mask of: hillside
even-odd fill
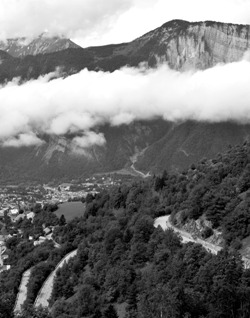
[[[243,142],[250,137],[250,125],[240,125],[233,123],[221,123],[213,124],[193,122],[188,122],[177,124],[158,119],[158,120],[135,122],[129,125],[123,125],[119,127],[101,126],[98,131],[104,134],[106,141],[105,145],[87,148],[81,151],[76,149],[72,143],[73,135],[59,137],[55,136],[42,136],[44,143],[39,146],[22,147],[18,148],[10,147],[2,147],[0,151],[0,177],[2,181],[12,183],[16,181],[23,182],[28,181],[47,182],[52,179],[63,180],[76,179],[96,173],[112,172],[124,169],[129,171],[132,163],[136,169],[144,173],[157,174],[165,169],[170,172],[181,171],[204,157],[209,159],[226,150],[229,145],[233,146]]]
[[[41,211],[36,214],[33,224],[24,220],[14,225],[15,229],[22,228],[25,234],[20,244],[17,239],[7,241],[12,269],[0,277],[3,288],[0,292],[2,308],[13,298],[13,290],[17,290],[17,282],[28,266],[35,266],[28,288],[28,297],[23,317],[33,317],[31,306],[43,282],[68,251],[78,248],[76,256],[58,270],[55,279],[50,305],[50,312],[43,311],[45,317],[61,318],[65,315],[71,318],[82,316],[107,318],[116,317],[122,306],[125,310],[119,317],[127,315],[140,318],[167,317],[175,318],[188,316],[196,318],[209,317],[217,318],[222,317],[247,318],[250,314],[250,292],[249,269],[244,269],[242,258],[239,252],[241,241],[250,236],[249,199],[250,183],[249,179],[250,153],[250,144],[246,143],[230,148],[224,153],[211,160],[204,160],[186,170],[181,174],[170,175],[165,172],[160,176],[120,186],[109,192],[105,191],[94,196],[89,194],[86,199],[86,211],[84,216],[65,223],[56,218],[51,210]],[[184,245],[172,229],[164,231],[159,227],[155,228],[155,219],[164,215],[171,215],[172,222],[183,228],[189,223],[199,219],[205,226],[200,234],[203,240],[209,241],[211,237],[220,232],[223,237],[217,254],[210,253],[201,245],[190,242]],[[61,246],[57,251],[49,243],[34,248],[25,237],[34,233],[42,222],[52,222],[55,226],[53,237]]]

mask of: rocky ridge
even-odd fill
[[[75,49],[80,47],[69,39],[56,36],[51,37],[46,34],[41,34],[40,36],[34,39],[22,38],[9,39],[6,41],[0,41],[0,50],[2,50],[14,57],[23,57],[29,55],[34,55],[51,53],[60,51],[68,49]]]

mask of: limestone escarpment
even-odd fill
[[[208,21],[191,23],[180,20],[175,20],[167,23],[157,29],[150,32],[130,43],[123,50],[118,49],[119,53],[126,53],[132,56],[144,56],[145,60],[152,66],[158,62],[167,61],[170,67],[179,70],[184,70],[192,68],[197,69],[205,69],[213,66],[219,63],[227,63],[241,60],[244,54],[250,47],[249,39],[250,35],[250,25],[240,25],[212,22]]]

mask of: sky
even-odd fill
[[[250,54],[246,53],[242,60],[224,65],[217,65],[211,69],[180,72],[172,70],[165,64],[153,69],[124,67],[112,73],[100,71],[96,72],[85,69],[78,73],[65,78],[60,76],[60,70],[22,84],[16,79],[0,87],[0,145],[14,147],[36,145],[41,145],[44,141],[40,138],[44,134],[62,136],[68,133],[76,135],[72,140],[72,149],[84,149],[94,145],[105,146],[105,136],[95,128],[106,123],[115,126],[130,123],[137,119],[147,120],[158,117],[173,121],[195,120],[199,121],[216,122],[231,120],[241,123],[250,123]],[[0,39],[25,36],[31,38],[46,31],[54,35],[60,35],[74,39],[83,46],[94,45],[128,41],[172,19],[185,19],[191,21],[212,20],[235,23],[250,24],[250,0],[173,0],[34,0],[0,0]]]
[[[129,41],[155,28],[172,19],[182,19],[190,21],[212,20],[235,23],[250,24],[250,0],[169,0],[0,0],[0,38],[3,39],[22,36],[31,37],[37,36],[43,32],[48,31],[52,34],[59,34],[71,38],[84,47],[88,46],[122,42]]]

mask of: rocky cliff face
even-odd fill
[[[154,67],[162,62],[167,63],[173,69],[182,71],[192,69],[207,69],[219,63],[227,63],[241,60],[245,53],[250,48],[249,35],[250,26],[218,23],[209,21],[192,23],[180,20],[175,20],[167,23],[156,29],[129,43],[86,48],[86,49],[81,48],[69,40],[57,38],[47,38],[42,36],[28,44],[19,40],[10,40],[6,43],[0,43],[0,48],[11,55],[20,58],[9,59],[5,60],[0,66],[0,82],[4,82],[10,80],[14,77],[19,77],[25,80],[38,77],[47,73],[52,72],[58,67],[63,67],[64,71],[64,76],[78,72],[85,68],[92,70],[114,71],[126,65],[136,67],[142,62],[146,62],[149,67]]]
[[[213,66],[219,63],[227,63],[241,60],[244,54],[250,47],[249,38],[250,40],[250,25],[239,25],[220,23],[207,21],[203,22],[190,23],[186,21],[178,20],[173,20],[137,39],[123,48],[123,51],[118,48],[117,52],[124,53],[127,51],[128,54],[133,56],[144,55],[147,61],[152,66],[158,62],[164,61],[168,62],[170,67],[179,70],[184,70],[192,68],[197,69],[205,69]]]
[[[232,123],[209,123],[187,122],[176,124],[158,120],[118,127],[100,127],[101,131],[105,136],[107,142],[104,147],[95,147],[79,152],[72,152],[69,139],[65,137],[54,139],[50,136],[40,148],[32,147],[14,149],[10,148],[0,148],[0,180],[14,180],[21,177],[25,179],[40,179],[59,178],[67,176],[76,177],[85,173],[91,173],[117,170],[130,167],[135,154],[139,154],[134,163],[134,168],[144,172],[158,173],[164,169],[179,171],[204,157],[210,158],[216,156],[217,153],[225,150],[229,144],[234,145],[242,142],[250,136],[250,125],[239,125]],[[77,48],[68,40],[54,40],[42,39],[27,46],[23,45],[20,49],[15,49],[15,43],[9,42],[9,47],[4,47],[10,53],[17,56],[23,56],[27,54],[39,54],[15,59],[5,52],[0,51],[0,83],[18,76],[24,79],[36,78],[43,74],[54,71],[57,66],[63,66],[65,76],[79,71],[83,69],[113,71],[125,65],[137,66],[142,62],[148,63],[149,67],[154,67],[160,62],[167,62],[171,68],[178,70],[197,69],[206,69],[220,63],[227,63],[240,60],[250,47],[249,36],[250,26],[205,22],[191,23],[179,20],[169,22],[158,28],[129,43],[87,48]]]

